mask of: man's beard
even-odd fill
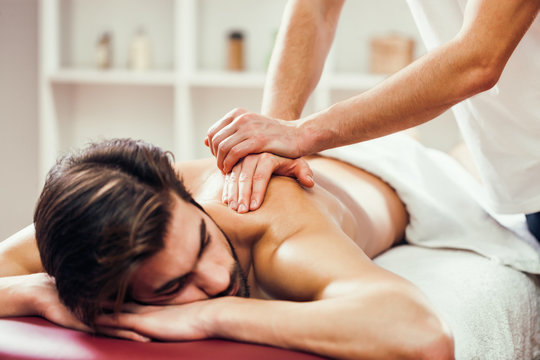
[[[234,295],[239,297],[250,298],[250,291],[248,282],[246,274],[243,271],[239,263],[238,257],[235,249],[233,245],[228,237],[223,230],[215,220],[196,202],[193,199],[192,202],[210,218],[214,223],[220,231],[226,240],[228,244],[232,254],[234,261],[233,268],[232,266],[229,286],[224,291],[220,293],[215,296],[216,297],[228,296],[234,288],[237,283],[238,285],[238,292]]]
[[[235,258],[235,262],[232,268],[231,273],[229,286],[222,292],[216,295],[215,297],[229,296],[231,292],[238,284],[238,291],[233,295],[239,297],[250,298],[250,291],[248,281],[237,260]],[[230,248],[234,251],[234,248]],[[233,257],[235,257],[234,252]]]
[[[238,283],[238,290],[235,295],[239,297],[250,298],[250,291],[248,282],[246,274],[243,271],[239,263],[238,257],[236,251],[234,247],[229,239],[220,227],[216,224],[227,241],[231,251],[234,260],[234,264],[231,270],[230,282],[228,287],[222,292],[215,297],[228,296],[233,289]]]

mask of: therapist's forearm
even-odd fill
[[[434,118],[455,104],[480,91],[487,89],[490,85],[482,80],[484,76],[481,69],[460,69],[453,60],[452,47],[460,45],[451,44],[426,55],[372,89],[361,94],[335,104],[329,108],[302,119],[300,125],[305,153],[313,153],[334,147],[346,145],[379,137],[418,125]]]
[[[299,145],[302,153],[313,153],[329,148],[372,139],[421,124],[432,119],[459,102],[488,89],[495,85],[512,53],[535,18],[540,7],[540,2],[517,0],[502,2],[495,0],[470,0],[467,5],[463,27],[460,32],[453,40],[422,57],[372,89],[298,121],[302,140]]]
[[[307,100],[319,81],[327,55],[333,40],[340,11],[343,4],[342,0],[296,0],[288,2],[283,18],[281,26],[271,60],[263,96],[262,114],[281,119],[291,120],[299,118]]]

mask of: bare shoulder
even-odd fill
[[[6,276],[21,275],[39,272],[43,272],[43,269],[35,237],[34,225],[30,225],[0,243],[0,277]]]
[[[261,207],[252,214],[264,218],[270,230],[268,238],[271,242],[280,241],[304,228],[313,227],[314,224],[319,223],[324,220],[324,216],[319,210],[314,198],[317,188],[310,189],[302,187],[296,180],[289,177],[279,176],[273,176],[269,182],[264,200]]]
[[[267,222],[269,230],[253,248],[253,270],[258,285],[268,294],[276,298],[300,301],[307,301],[320,298],[327,285],[341,279],[350,279],[354,277],[367,278],[370,273],[378,273],[378,269],[352,239],[344,233],[333,217],[327,216],[322,203],[318,203],[317,194],[313,194],[317,189],[305,189],[298,185],[293,179],[277,177],[269,185],[267,197],[259,210]]]
[[[214,158],[206,158],[204,159],[192,160],[188,161],[178,162],[173,165],[179,177],[187,188],[192,194],[197,192],[198,190],[212,174],[219,173]]]

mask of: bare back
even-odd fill
[[[261,209],[247,214],[239,215],[251,221],[265,221],[254,218],[265,218],[274,219],[279,214],[287,218],[296,219],[294,222],[281,220],[279,233],[296,231],[299,226],[315,226],[322,221],[342,231],[359,246],[371,258],[384,251],[403,238],[408,218],[404,205],[391,187],[379,178],[362,170],[341,161],[320,156],[312,156],[306,159],[313,170],[316,186],[312,189],[307,189],[300,186],[292,179],[280,177],[273,177],[269,184],[266,196]],[[198,202],[220,201],[223,184],[223,176],[215,167],[215,159],[206,159],[179,164],[178,168],[187,187],[192,191],[195,198]],[[232,210],[231,215],[236,215]]]

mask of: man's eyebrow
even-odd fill
[[[190,273],[183,275],[168,281],[164,284],[159,287],[155,290],[154,289],[154,294],[160,294],[172,288],[175,284],[185,282]],[[207,244],[206,239],[207,238],[206,223],[202,218],[199,228],[200,228],[200,247],[197,256],[197,260],[199,260]]]
[[[203,218],[202,220],[201,218],[200,231],[200,246],[199,251],[197,257],[197,259],[200,259],[201,256],[203,251],[207,244],[206,240],[207,236],[206,223]]]

